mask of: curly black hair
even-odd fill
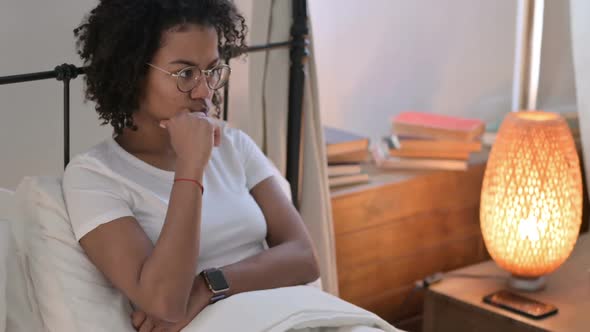
[[[234,54],[246,48],[245,41],[247,30],[244,17],[240,14],[231,0],[102,0],[74,31],[78,53],[86,65],[85,90],[85,98],[96,103],[96,108],[103,125],[110,123],[117,134],[121,134],[124,128],[138,129],[133,120],[132,115],[137,109],[147,73],[146,62],[150,62],[154,55],[161,45],[161,37],[163,32],[173,27],[191,23],[215,28],[219,37],[219,50],[222,57],[230,53]],[[219,108],[220,96],[217,92],[212,102]]]

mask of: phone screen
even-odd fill
[[[543,318],[555,314],[558,310],[555,306],[525,297],[507,290],[500,290],[484,297],[484,302],[495,306],[500,307],[525,316],[536,319]]]

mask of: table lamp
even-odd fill
[[[490,153],[484,176],[480,206],[480,220],[483,237],[486,247],[493,260],[502,268],[510,272],[509,286],[517,290],[534,291],[544,288],[546,282],[544,276],[556,270],[570,255],[577,239],[581,223],[583,193],[580,165],[574,141],[566,120],[557,113],[538,111],[509,112],[500,127]]]

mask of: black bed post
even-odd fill
[[[51,71],[38,72],[26,74],[15,75],[0,77],[0,85],[42,80],[55,78],[60,81],[64,81],[64,129],[63,127],[64,135],[64,169],[69,162],[70,137],[69,122],[69,83],[71,79],[75,79],[79,74],[84,74],[86,68],[79,68],[74,65],[68,64],[63,64],[56,67]]]
[[[56,79],[59,81],[63,81],[64,85],[63,98],[64,96],[64,110],[63,114],[64,118],[63,126],[64,154],[64,170],[69,162],[70,152],[70,86],[69,84],[71,79],[75,79],[80,71],[76,66],[69,64],[63,64],[55,67]]]
[[[302,117],[305,77],[303,60],[308,54],[306,37],[308,33],[307,20],[307,11],[306,0],[293,0],[293,24],[291,29],[292,45],[290,55],[291,63],[289,81],[288,118],[287,166],[286,171],[286,176],[291,186],[292,200],[296,208],[299,209],[299,192],[300,178],[301,156],[301,143],[303,138],[302,131]]]
[[[228,121],[228,116],[229,96],[229,80],[224,87],[223,98],[223,119],[224,121]],[[231,59],[231,54],[227,54],[229,55],[226,55],[224,61],[226,65],[229,65],[229,63]]]

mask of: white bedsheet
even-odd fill
[[[257,332],[341,331],[382,331],[391,332],[400,331],[376,315],[363,309],[313,287],[307,286],[297,286],[269,290],[243,293],[231,297],[206,308],[186,327],[181,331],[186,332],[215,331],[222,332],[228,331]]]

